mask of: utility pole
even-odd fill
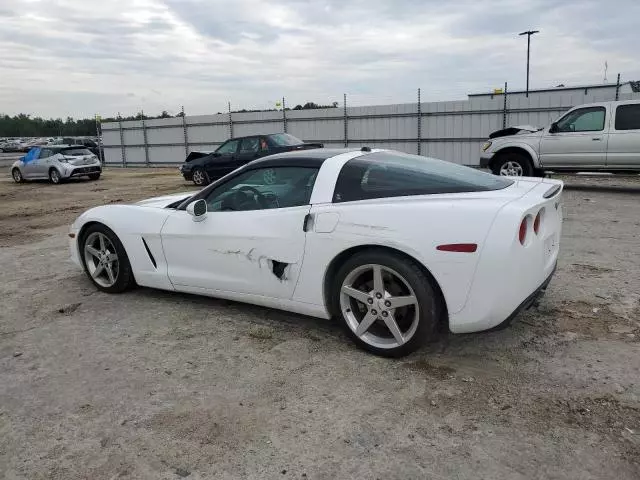
[[[530,60],[530,42],[531,36],[540,32],[537,30],[530,30],[519,33],[519,36],[527,35],[527,60],[526,71],[527,69],[526,78],[526,96],[528,99],[529,87],[529,82]]]

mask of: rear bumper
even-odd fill
[[[500,330],[509,326],[513,320],[521,311],[529,309],[532,306],[544,295],[547,287],[551,281],[557,267],[557,262],[555,263],[552,271],[542,284],[528,297],[503,321],[489,330]]]
[[[68,178],[84,176],[95,174],[100,174],[102,170],[101,164],[95,164],[93,165],[67,166],[59,169],[63,178]]]

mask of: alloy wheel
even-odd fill
[[[12,176],[15,182],[18,183],[22,182],[22,176],[20,170],[17,168],[15,168],[12,173]]]
[[[518,162],[514,161],[506,161],[500,169],[500,176],[523,176],[523,169],[522,165]]]
[[[119,270],[119,259],[114,245],[106,235],[100,232],[93,232],[86,238],[84,249],[84,259],[88,272],[96,283],[103,287],[108,288],[114,285],[117,281]]]
[[[60,176],[59,172],[55,169],[52,169],[50,173],[50,178],[52,182],[52,183],[56,184],[60,183]]]
[[[204,173],[200,170],[196,170],[193,174],[193,180],[196,185],[203,185],[205,181]]]
[[[411,286],[400,274],[386,266],[375,264],[368,264],[357,267],[345,277],[340,290],[340,308],[348,326],[360,340],[374,347],[387,349],[400,347],[409,341],[417,330],[420,314],[417,296]]]

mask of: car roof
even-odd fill
[[[344,153],[362,150],[358,148],[318,148],[316,149],[302,150],[286,152],[267,156],[253,161],[247,165],[251,168],[259,168],[288,166],[307,167],[320,168],[325,160]]]

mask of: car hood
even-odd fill
[[[192,196],[195,193],[186,193],[185,192],[181,193],[174,194],[155,197],[143,200],[135,203],[135,205],[150,207],[164,208],[172,204],[177,202],[182,201]]]
[[[490,139],[507,136],[520,135],[530,135],[538,132],[542,130],[542,129],[528,125],[521,125],[517,126],[513,126],[509,127],[499,130],[495,131],[489,135]]]

